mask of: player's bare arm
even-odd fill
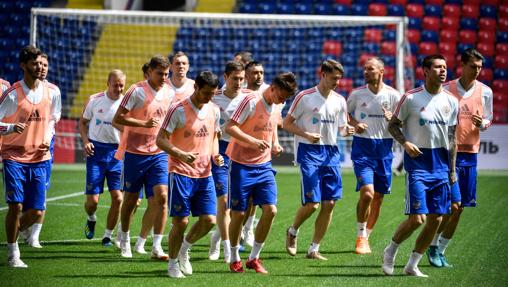
[[[388,128],[389,131],[393,138],[403,146],[405,150],[410,156],[410,157],[414,158],[422,154],[422,153],[417,146],[416,146],[412,143],[406,140],[405,136],[403,134],[401,129],[402,125],[402,121],[401,121],[396,117],[392,117],[392,118],[389,123]]]
[[[449,178],[450,180],[450,184],[452,184],[456,182],[456,161],[457,153],[456,132],[456,126],[449,126],[448,129],[448,138],[450,147],[449,151],[450,155],[450,174]]]
[[[156,140],[156,144],[160,149],[164,151],[170,155],[179,159],[184,162],[189,163],[193,163],[197,157],[199,153],[191,153],[183,151],[172,144],[169,140],[171,134],[167,131],[163,129],[160,129]]]
[[[348,124],[352,126],[353,127],[355,132],[359,134],[363,133],[368,127],[369,126],[365,123],[360,122],[355,119],[351,114],[348,114]]]
[[[321,139],[321,135],[316,133],[311,133],[307,132],[297,125],[295,123],[295,118],[290,115],[287,115],[283,123],[283,128],[287,131],[299,136],[306,138],[309,142],[313,143],[317,143]]]
[[[113,124],[125,126],[139,127],[143,127],[150,128],[158,126],[159,124],[157,119],[152,118],[146,121],[127,116],[129,110],[123,107],[119,107],[115,115],[113,120]]]
[[[90,120],[81,117],[79,123],[79,130],[81,138],[83,142],[84,150],[86,156],[92,156],[94,153],[94,147],[93,143],[90,142],[88,137],[89,125]]]

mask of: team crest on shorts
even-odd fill
[[[89,191],[93,189],[93,184],[92,183],[88,183],[86,187],[87,187],[87,191],[88,189]]]
[[[11,196],[14,194],[14,190],[7,190],[6,193],[6,195],[10,197]]]
[[[415,201],[413,204],[413,208],[415,209],[419,209],[421,206],[421,202],[419,201]]]
[[[232,205],[235,206],[237,206],[239,204],[239,200],[237,199],[233,199],[232,201]]]
[[[176,212],[180,212],[182,208],[182,206],[180,205],[175,204],[174,203],[173,208]]]
[[[218,190],[222,189],[223,186],[222,183],[217,182],[215,185],[215,188]]]
[[[131,187],[131,183],[129,182],[125,182],[125,186],[126,188],[130,188]]]
[[[305,193],[306,197],[311,198],[313,196],[313,192],[311,191],[309,192],[307,192]]]

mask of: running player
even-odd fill
[[[427,252],[430,264],[436,267],[451,267],[444,255],[445,250],[454,234],[460,219],[461,214],[465,207],[476,207],[477,165],[477,159],[480,142],[480,131],[485,131],[491,124],[493,116],[493,92],[489,87],[476,80],[482,68],[484,57],[476,49],[467,49],[461,54],[462,76],[443,85],[444,87],[459,99],[459,123],[457,127],[457,183],[452,190],[452,211],[450,216],[445,216]]]
[[[33,224],[37,218],[46,207],[46,191],[47,161],[51,158],[49,150],[52,133],[52,127],[59,118],[61,106],[60,98],[50,91],[48,85],[40,81],[43,67],[43,52],[32,46],[27,46],[21,49],[19,56],[20,65],[23,72],[23,79],[13,84],[9,89],[5,91],[0,99],[0,133],[2,137],[1,155],[3,159],[5,196],[8,207],[5,223],[8,252],[8,267],[28,267],[21,259],[17,241],[19,230],[24,230]],[[22,210],[26,211],[20,220]]]
[[[224,164],[223,158],[218,152],[218,140],[220,112],[217,106],[210,102],[216,92],[219,83],[216,75],[209,71],[204,71],[197,76],[195,82],[195,91],[191,96],[172,105],[168,113],[157,138],[157,145],[170,155],[169,164],[171,192],[169,203],[173,226],[169,234],[169,252],[168,275],[173,278],[182,278],[186,275],[192,275],[193,270],[189,260],[189,251],[193,244],[208,233],[215,223],[216,207],[216,200],[215,189],[211,169],[211,161],[220,166]],[[184,239],[184,233],[189,222],[188,218],[191,213],[198,218]]]
[[[275,172],[271,166],[272,152],[276,155],[280,154],[282,150],[277,138],[277,114],[274,105],[281,103],[294,94],[297,88],[295,76],[291,73],[281,73],[274,78],[271,85],[260,97],[256,92],[246,96],[236,105],[230,105],[227,112],[232,115],[230,120],[226,125],[225,131],[232,137],[225,154],[230,157],[229,190],[229,205],[231,209],[231,220],[229,232],[231,243],[231,256],[230,271],[236,273],[243,273],[244,271],[239,253],[240,234],[248,203],[251,196],[254,204],[261,206],[262,214],[256,228],[255,241],[245,267],[260,273],[268,273],[259,258],[260,253],[273,222],[276,213],[277,191],[275,180]]]
[[[444,214],[450,213],[450,183],[455,183],[455,168],[456,152],[455,135],[458,111],[458,101],[452,94],[443,89],[442,85],[445,81],[447,72],[445,58],[441,55],[431,55],[424,58],[422,65],[425,78],[424,85],[405,94],[400,101],[389,124],[389,130],[394,139],[398,141],[405,149],[404,164],[406,172],[406,208],[405,213],[409,216],[398,227],[390,242],[384,251],[382,269],[386,275],[392,275],[394,271],[395,259],[399,246],[403,242],[421,225],[425,225],[416,240],[415,246],[404,269],[406,275],[421,277],[429,277],[418,269],[418,264],[435,235]]]
[[[171,78],[168,79],[169,85],[174,89],[175,93],[175,98],[174,102],[178,101],[184,98],[188,97],[193,94],[194,90],[194,80],[187,78],[187,74],[189,70],[189,60],[187,56],[184,52],[180,51],[171,56],[170,54],[169,60],[171,64]]]
[[[122,71],[118,70],[113,70],[108,74],[107,90],[93,95],[89,99],[85,106],[79,125],[80,133],[86,156],[87,176],[85,193],[86,199],[84,206],[86,212],[88,216],[85,228],[85,234],[86,238],[91,239],[94,237],[96,218],[95,214],[99,200],[99,196],[103,193],[104,182],[107,178],[108,189],[111,197],[111,205],[107,216],[106,227],[102,242],[102,246],[112,246],[111,240],[113,231],[118,221],[123,196],[120,185],[122,169],[122,161],[114,158],[120,139],[120,131],[111,125],[113,118],[122,100],[126,77]]]
[[[393,112],[400,99],[400,93],[383,82],[384,64],[381,59],[375,57],[370,59],[365,63],[364,74],[366,85],[353,90],[347,100],[349,115],[349,122],[355,129],[356,134],[353,138],[351,157],[354,164],[354,169],[357,179],[357,185],[356,190],[361,192],[357,205],[357,229],[356,254],[362,254],[372,253],[368,240],[380,213],[381,205],[385,194],[389,194],[391,190],[391,182],[393,153],[392,152],[393,140],[387,129]]]
[[[174,92],[166,82],[169,72],[169,63],[167,58],[157,55],[150,60],[147,80],[133,84],[122,101],[115,115],[113,123],[124,126],[120,147],[125,150],[122,188],[125,192],[121,212],[121,256],[126,257],[132,257],[129,233],[132,213],[138,201],[140,191],[143,186],[148,200],[148,204],[152,204],[154,215],[154,233],[151,257],[155,259],[167,260],[167,255],[163,251],[161,244],[167,216],[168,180],[168,174],[167,155],[156,146],[156,137],[161,123],[174,97]]]
[[[347,124],[347,108],[345,98],[334,91],[343,75],[344,71],[342,65],[334,60],[326,60],[321,64],[320,73],[320,81],[318,85],[310,89],[302,91],[296,96],[284,121],[284,129],[295,134],[295,162],[299,165],[301,173],[301,206],[297,211],[292,225],[286,231],[286,250],[291,256],[295,256],[297,252],[297,237],[300,226],[321,206],[320,211],[316,219],[312,241],[306,255],[308,259],[328,260],[319,253],[320,242],[324,237],[330,223],[336,201],[342,197],[342,182],[340,172],[340,156],[337,144],[337,134],[344,136],[352,135],[354,129]]]
[[[244,67],[241,63],[234,61],[230,61],[225,66],[224,76],[225,82],[225,88],[218,91],[211,101],[218,106],[220,110],[220,119],[221,131],[219,143],[219,152],[222,156],[225,162],[223,166],[218,166],[212,163],[212,173],[214,180],[217,199],[217,228],[212,235],[210,241],[209,260],[217,260],[220,255],[220,244],[222,240],[224,252],[224,262],[230,263],[230,252],[231,246],[229,238],[230,211],[227,205],[228,199],[228,175],[229,157],[225,154],[230,138],[229,134],[225,133],[224,128],[226,123],[231,115],[227,114],[227,110],[232,101],[238,101],[252,92],[241,88],[244,82],[245,74]]]

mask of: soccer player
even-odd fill
[[[256,227],[255,241],[246,264],[246,268],[253,269],[258,273],[268,273],[259,258],[260,253],[272,225],[276,213],[277,191],[275,180],[275,172],[271,166],[272,153],[277,155],[283,152],[277,137],[277,114],[274,105],[282,103],[295,93],[297,86],[295,76],[291,73],[281,73],[274,78],[271,85],[260,97],[256,92],[246,96],[236,105],[230,105],[227,112],[232,115],[225,129],[230,135],[231,139],[226,152],[230,159],[229,188],[229,205],[231,209],[231,221],[229,229],[229,234],[231,242],[231,256],[230,271],[236,273],[243,273],[244,271],[239,253],[240,245],[240,236],[242,225],[249,199],[252,196],[253,204],[261,206],[262,214]]]
[[[339,62],[330,59],[323,62],[320,68],[320,81],[318,85],[310,89],[300,92],[295,98],[284,121],[284,129],[295,134],[295,162],[299,165],[301,173],[301,206],[297,211],[293,223],[286,231],[286,250],[291,256],[295,256],[297,252],[297,237],[299,228],[321,205],[321,209],[316,219],[313,238],[306,257],[310,259],[327,260],[319,251],[320,243],[328,228],[336,201],[342,197],[342,182],[340,172],[340,156],[337,144],[337,135],[340,131],[341,136],[347,136],[353,134],[353,128],[347,124],[347,108],[345,98],[334,91],[344,73],[343,67]]]
[[[85,228],[85,236],[89,239],[93,238],[95,230],[96,218],[95,214],[99,200],[99,196],[103,193],[104,182],[107,178],[108,189],[111,197],[111,205],[107,216],[106,229],[102,241],[102,246],[112,246],[111,240],[113,231],[118,221],[123,196],[120,185],[122,170],[122,161],[114,158],[120,139],[120,131],[111,125],[113,118],[122,100],[126,77],[122,71],[118,70],[113,70],[108,74],[107,90],[91,96],[86,104],[79,123],[79,129],[86,156],[87,177],[85,190],[86,200],[84,206],[86,212],[88,216]]]
[[[380,213],[381,205],[385,194],[389,194],[391,189],[391,182],[393,153],[392,152],[393,140],[387,129],[389,121],[400,99],[400,93],[383,82],[384,66],[383,60],[373,57],[366,62],[364,68],[364,76],[366,85],[353,90],[347,100],[349,115],[349,122],[355,129],[356,133],[353,138],[351,157],[354,164],[354,169],[357,180],[356,190],[361,193],[357,205],[357,231],[356,254],[366,254],[371,252],[368,240]]]
[[[174,102],[178,101],[184,98],[188,97],[193,94],[194,90],[194,80],[187,78],[187,74],[189,70],[189,60],[187,56],[184,52],[180,51],[171,56],[170,54],[169,60],[171,64],[171,77],[168,81],[170,85],[175,91],[175,98]]]
[[[1,155],[3,159],[5,196],[8,207],[5,224],[8,250],[8,266],[26,268],[27,266],[20,258],[20,253],[17,242],[18,232],[31,226],[46,207],[46,192],[47,162],[51,157],[49,151],[52,129],[59,116],[61,107],[60,98],[50,91],[48,85],[40,81],[43,67],[42,51],[32,46],[27,46],[21,49],[19,56],[20,65],[23,72],[23,79],[15,83],[5,91],[0,99],[0,133],[2,140]],[[22,210],[26,210],[21,220],[20,218]]]
[[[45,216],[45,210],[42,210],[40,214],[32,225],[24,230],[19,230],[25,242],[30,246],[36,248],[42,248],[39,238]],[[50,93],[54,94],[53,98],[54,97],[61,99],[61,93],[59,88],[55,85],[46,80],[48,74],[49,66],[48,58],[47,54],[43,53],[42,56],[42,70],[40,80],[47,84],[50,89]],[[51,173],[54,156],[54,146],[55,126],[52,126],[50,149],[51,160],[48,161],[46,183],[46,191],[49,191],[50,187],[50,183]],[[55,120],[55,125],[59,120],[61,114],[58,114]]]
[[[435,235],[444,214],[448,214],[450,207],[450,184],[455,183],[455,167],[456,153],[455,134],[457,122],[458,100],[441,86],[446,80],[447,69],[445,60],[442,55],[431,55],[424,58],[422,65],[426,83],[421,87],[407,92],[400,101],[389,124],[388,128],[391,134],[405,149],[404,158],[404,166],[407,173],[406,178],[406,194],[405,213],[409,216],[397,228],[388,246],[384,249],[382,269],[386,275],[392,275],[394,271],[395,258],[400,244],[410,237],[415,230],[421,225],[425,225],[416,240],[415,246],[404,269],[406,275],[421,277],[429,277],[418,269],[418,264]]]
[[[454,234],[460,219],[461,214],[465,207],[476,207],[477,167],[477,158],[480,142],[480,131],[485,131],[491,124],[493,116],[493,93],[491,89],[482,83],[476,80],[480,73],[484,58],[476,49],[466,49],[461,56],[462,76],[443,85],[444,87],[459,99],[459,123],[457,127],[457,162],[456,171],[458,180],[452,191],[452,200],[451,215],[445,216],[427,252],[430,264],[437,267],[451,267],[444,255],[445,250]]]
[[[208,70],[199,74],[195,81],[195,91],[191,96],[173,104],[168,112],[157,138],[157,145],[170,155],[169,164],[171,191],[169,202],[173,226],[169,234],[169,252],[168,275],[173,278],[181,278],[192,274],[192,266],[189,260],[189,252],[192,245],[209,232],[215,223],[216,207],[216,200],[214,183],[211,171],[211,161],[220,167],[225,162],[218,152],[218,134],[220,130],[220,112],[217,106],[209,102],[217,91],[218,77]],[[184,239],[184,233],[189,222],[188,218],[191,213],[199,218]]]
[[[162,122],[174,97],[174,92],[166,82],[169,72],[169,63],[167,58],[157,55],[150,60],[147,80],[133,84],[122,101],[112,123],[125,126],[120,145],[125,148],[122,188],[125,192],[121,210],[121,223],[120,244],[122,257],[132,257],[129,233],[132,213],[137,204],[140,191],[144,186],[147,202],[152,205],[154,215],[154,233],[151,257],[155,259],[167,260],[167,255],[163,251],[161,243],[167,218],[168,178],[168,156],[156,146],[156,137]]]
[[[217,199],[217,228],[210,238],[209,260],[217,260],[220,255],[220,244],[222,240],[224,251],[224,262],[230,263],[230,251],[231,247],[228,228],[230,223],[230,211],[228,207],[228,174],[229,158],[226,154],[227,147],[231,137],[224,131],[225,125],[231,115],[226,112],[233,101],[239,101],[252,92],[241,88],[245,78],[245,72],[243,64],[236,61],[231,61],[226,64],[224,73],[225,85],[224,89],[219,90],[211,101],[220,108],[220,115],[221,133],[219,143],[219,152],[223,157],[225,164],[220,167],[212,163],[212,173],[215,184],[215,188]]]
[[[245,67],[245,77],[247,84],[247,89],[254,91],[260,91],[260,93],[264,92],[270,85],[264,82],[264,69],[263,65],[259,62],[255,61],[250,61]]]
[[[238,52],[234,55],[233,60],[241,63],[245,66],[254,60],[253,57],[252,53],[247,51],[240,51],[242,52]]]

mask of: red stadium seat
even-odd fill
[[[485,68],[480,71],[480,75],[478,76],[478,80],[485,82],[492,82],[493,78],[494,78],[493,71],[494,70],[487,68]]]
[[[461,30],[459,33],[459,41],[460,43],[471,44],[476,44],[477,40],[477,38],[476,31],[468,30]]]
[[[479,29],[482,30],[496,31],[496,25],[497,27],[496,19],[488,18],[480,18],[479,21]]]
[[[455,30],[457,31],[460,25],[460,18],[454,17],[443,17],[442,20],[442,27],[447,28],[445,29]]]
[[[457,62],[456,63],[457,57],[456,59],[455,53],[445,53],[441,52],[441,53],[445,58],[446,63],[448,68],[453,69],[455,69]],[[440,44],[441,46],[441,43]]]
[[[496,45],[496,53],[499,54],[504,54],[508,53],[508,43],[499,43],[497,44]]]
[[[406,16],[409,17],[418,18],[422,18],[424,14],[424,9],[423,5],[417,4],[408,4],[406,7]]]
[[[499,93],[504,91],[508,91],[508,80],[494,80],[492,84],[492,88],[494,92],[495,93]]]
[[[463,0],[462,2],[463,4],[472,5],[479,5],[481,2],[481,0]]]
[[[403,5],[405,6],[407,1],[405,0],[390,0],[390,2],[389,0],[390,4],[394,4]]]
[[[353,88],[353,80],[349,78],[344,78],[339,81],[338,89],[345,91],[349,93]]]
[[[422,67],[417,67],[416,69],[415,78],[418,80],[424,80],[424,75]]]
[[[495,49],[493,44],[489,43],[478,43],[476,49],[484,56],[492,57],[495,53]]]
[[[456,69],[455,70],[455,75],[456,77],[460,77],[462,73],[462,67],[461,65],[457,65]]]
[[[420,41],[420,34],[421,36],[420,30],[413,29],[409,29],[407,32],[408,41],[411,43],[419,43]]]
[[[493,122],[498,123],[505,123],[508,121],[507,110],[505,107],[497,106],[495,104],[493,108],[494,112],[494,117]]]
[[[323,53],[327,55],[333,55],[338,56],[342,54],[342,45],[340,42],[331,40],[326,40],[323,44]]]
[[[455,55],[456,51],[456,43],[452,42],[448,42],[444,41],[446,42],[440,42],[439,45],[439,52],[444,55],[445,54],[449,55],[451,54]]]
[[[429,4],[432,5],[438,5],[442,6],[442,5],[444,1],[445,0],[426,0],[425,2],[428,6]]]
[[[499,18],[498,21],[498,30],[501,31],[505,32],[508,31],[508,18]]]
[[[456,43],[458,38],[458,35],[456,30],[450,30],[443,27],[444,29],[440,31],[440,41],[443,42]]]
[[[508,4],[503,4],[498,7],[498,17],[507,18],[508,16]]]
[[[490,5],[497,6],[499,4],[499,0],[483,0],[482,3],[482,4],[486,5]]]
[[[438,48],[436,43],[430,42],[423,42],[419,44],[419,48],[418,53],[422,55],[430,55],[435,54],[438,52]]]
[[[496,40],[496,35],[494,31],[482,30],[481,29],[478,33],[478,42],[489,43],[494,44]]]
[[[417,59],[415,55],[410,55],[412,56],[407,56],[405,57],[405,61],[406,65],[411,65],[412,67],[416,67],[417,65]]]
[[[368,10],[368,15],[373,16],[386,16],[387,14],[387,6],[384,4],[377,3],[373,3],[369,5]]]
[[[430,16],[428,17],[424,17],[422,22],[422,26],[424,30],[426,30],[439,31],[440,29],[441,22],[439,17],[436,17]]]
[[[384,78],[388,80],[393,81],[395,78],[395,69],[393,67],[385,66],[384,71]]]
[[[335,0],[336,5],[337,4],[346,5],[350,6],[352,4],[352,0]]]
[[[383,31],[379,29],[371,28],[370,29],[366,29],[364,33],[364,41],[367,42],[371,42],[380,43],[383,37]]]
[[[443,7],[443,16],[448,17],[453,17],[460,18],[461,14],[461,9],[460,5],[454,4],[445,4]]]
[[[385,55],[395,55],[396,51],[396,46],[395,42],[391,41],[383,41],[381,45],[381,53]]]
[[[508,69],[508,55],[504,54],[497,54],[495,57],[494,64],[495,68]]]
[[[479,14],[480,14],[479,7],[478,5],[464,4],[463,3],[462,10],[462,17],[473,18],[478,18]]]

